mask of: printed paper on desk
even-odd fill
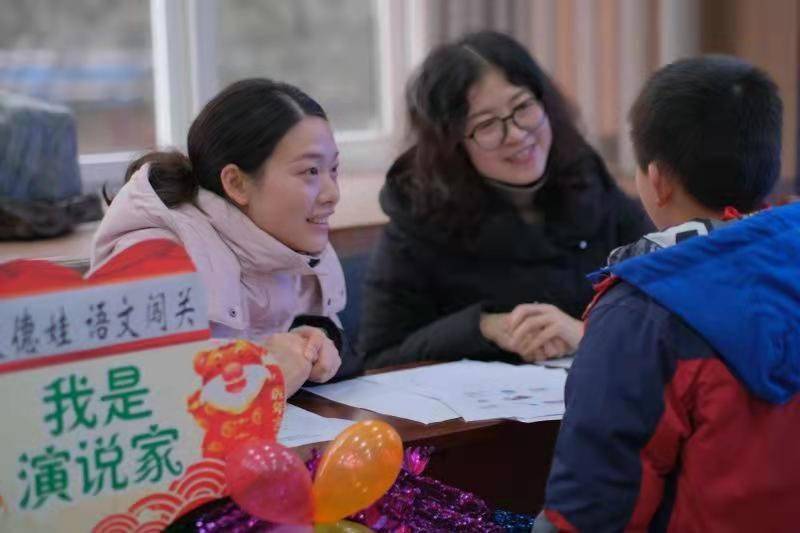
[[[307,391],[339,403],[373,411],[382,414],[406,419],[427,424],[455,419],[460,416],[447,406],[438,400],[417,394],[413,392],[373,382],[362,377],[331,384],[306,388]]]
[[[456,412],[466,421],[474,421],[507,418],[528,422],[560,416],[564,414],[564,389],[566,373],[561,370],[555,370],[529,365],[513,365],[497,362],[483,362],[466,360],[368,376],[362,378],[384,386],[394,387],[440,400]]]
[[[570,369],[574,360],[574,355],[569,355],[571,356],[562,357],[554,359],[550,359],[535,363],[534,364],[548,368],[558,368],[566,370]]]
[[[542,422],[551,421],[559,421],[563,419],[563,414],[554,415],[544,416],[529,418],[517,418],[513,420],[515,420],[524,423]]]

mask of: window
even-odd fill
[[[152,58],[150,30],[150,13],[148,3],[119,0],[13,0],[3,4],[3,14],[0,20],[0,89],[66,105],[75,113],[78,131],[78,146],[82,154],[137,150],[155,146]]]
[[[73,0],[14,0],[4,6],[0,29],[0,88],[64,104],[74,111],[78,124],[80,160],[85,191],[97,190],[103,183],[118,181],[134,153],[157,147],[183,147],[190,122],[207,100],[227,84],[242,77],[264,76],[296,84],[320,101],[331,118],[342,153],[344,174],[384,170],[397,144],[403,82],[408,74],[410,6],[419,9],[418,0],[403,3],[386,0],[267,0],[256,2],[237,0]]]
[[[380,130],[380,45],[377,34],[378,2],[355,0],[271,0],[257,2],[217,2],[218,20],[216,72],[220,87],[245,77],[269,77],[296,84],[323,104],[337,131]]]

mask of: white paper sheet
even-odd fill
[[[528,365],[520,366],[497,362],[464,361],[421,367],[388,373],[373,375],[361,378],[386,387],[393,387],[440,400],[461,416],[466,421],[473,421],[506,418],[527,422],[556,419],[564,414],[564,386],[567,374],[563,371]]]
[[[300,446],[306,444],[329,441],[334,439],[340,432],[354,423],[355,421],[324,417],[287,403],[278,437],[278,442],[288,447]]]
[[[563,412],[562,414],[545,416],[531,418],[525,419],[526,418],[520,419],[513,419],[520,422],[527,423],[539,422],[550,421],[560,421],[563,417]]]
[[[562,357],[563,358],[552,359],[546,360],[535,364],[548,368],[558,368],[568,370],[570,369],[574,360],[574,356],[570,356]]]
[[[333,401],[387,415],[419,422],[426,424],[435,423],[458,418],[459,414],[440,401],[414,392],[375,382],[365,376],[332,384],[306,388],[305,390]]]

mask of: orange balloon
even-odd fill
[[[331,443],[322,456],[313,485],[314,519],[316,523],[332,523],[368,507],[385,494],[398,476],[403,460],[403,447],[401,438],[395,430],[387,423],[375,420],[357,422],[346,429]]]

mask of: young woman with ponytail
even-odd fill
[[[243,338],[263,343],[283,369],[289,395],[306,381],[323,382],[357,372],[361,364],[344,337],[336,314],[346,305],[345,284],[340,262],[328,241],[328,221],[338,202],[338,151],[327,116],[319,104],[295,86],[264,79],[246,79],[228,86],[205,106],[189,128],[186,154],[175,151],[149,153],[133,162],[126,173],[126,184],[114,198],[94,240],[91,260],[92,270],[127,247],[147,239],[166,238],[184,245],[206,287],[212,336],[222,338]]]

